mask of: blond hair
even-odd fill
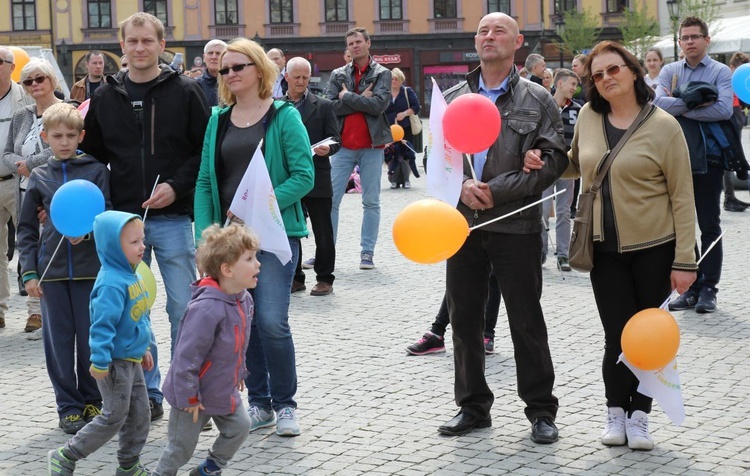
[[[261,46],[254,41],[246,38],[237,38],[230,41],[221,56],[220,61],[222,61],[224,56],[230,52],[239,53],[249,58],[249,62],[254,63],[255,67],[260,74],[258,95],[262,99],[271,98],[274,82],[278,75],[278,70],[275,63],[270,60]],[[218,76],[218,92],[219,100],[222,105],[230,106],[236,104],[236,96],[229,89],[222,74]]]
[[[221,269],[222,264],[233,264],[238,261],[242,254],[246,251],[257,251],[259,247],[259,239],[242,225],[232,224],[225,228],[221,228],[216,223],[203,231],[201,238],[201,243],[196,253],[196,258],[200,269],[208,276],[218,280],[222,274]]]
[[[164,39],[164,35],[165,31],[163,23],[156,17],[148,13],[142,12],[138,12],[133,14],[121,22],[119,25],[121,37],[124,42],[125,38],[125,33],[126,27],[131,26],[140,27],[150,23],[154,28],[156,32],[157,38],[160,42]]]
[[[401,83],[405,83],[405,76],[402,70],[401,69],[396,67],[391,70],[392,77],[394,77],[398,79]]]
[[[83,129],[84,125],[84,119],[80,111],[71,104],[67,103],[58,103],[47,108],[42,117],[43,129],[48,131],[55,127],[63,126],[69,129],[75,130],[80,133]]]

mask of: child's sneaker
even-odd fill
[[[434,353],[440,353],[445,352],[444,338],[429,331],[422,336],[422,338],[417,342],[407,347],[406,349],[408,354],[419,356]]]
[[[189,472],[189,476],[220,476],[222,473],[221,469],[214,470],[212,471],[206,468],[206,461],[203,461],[200,465]]]
[[[278,413],[278,418],[276,426],[276,434],[280,436],[298,436],[300,433],[300,429],[297,420],[296,413],[292,407],[283,407]]]
[[[95,417],[102,414],[100,407],[94,404],[86,404],[83,411],[83,417],[85,422],[88,423],[92,421]]]
[[[74,474],[75,462],[70,460],[64,456],[62,452],[63,448],[62,447],[48,452],[48,474],[51,476],[71,476]]]
[[[129,469],[123,469],[122,467],[118,467],[116,470],[115,476],[150,476],[151,472],[144,466],[140,462],[135,465]]]
[[[71,414],[60,418],[59,423],[59,427],[67,434],[75,434],[81,429],[85,426],[86,422],[81,414]]]
[[[248,409],[248,414],[251,420],[251,426],[250,431],[253,431],[257,429],[272,426],[276,424],[276,415],[273,409],[266,409],[256,406],[250,406]]]

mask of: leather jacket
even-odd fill
[[[507,91],[495,101],[502,117],[501,132],[496,142],[490,147],[480,181],[489,184],[495,207],[481,211],[473,211],[460,200],[457,208],[467,219],[471,227],[514,211],[541,198],[542,192],[555,182],[566,169],[568,162],[563,136],[563,127],[558,107],[550,93],[541,86],[520,77],[514,65],[509,76]],[[502,233],[521,234],[541,233],[542,228],[541,205],[521,211],[507,218],[486,226],[482,230]],[[469,73],[464,81],[445,92],[444,97],[448,103],[462,94],[477,93],[481,67]],[[527,174],[522,170],[525,153],[531,149],[541,149],[545,167]],[[468,163],[464,160],[464,180],[471,180],[471,172]]]
[[[391,71],[381,65],[370,58],[370,64],[359,84],[359,89],[355,92],[355,83],[353,61],[334,70],[331,74],[326,90],[326,97],[332,101],[334,112],[337,118],[339,132],[342,131],[345,117],[356,112],[363,112],[367,123],[373,147],[385,145],[393,141],[389,122],[386,117],[385,112],[391,102]],[[370,84],[373,84],[372,97],[367,98],[360,95]],[[339,94],[344,84],[349,92],[339,99]]]

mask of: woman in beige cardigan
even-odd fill
[[[681,128],[673,117],[659,108],[653,108],[613,160],[593,207],[594,265],[590,277],[605,336],[603,375],[608,411],[601,443],[611,446],[628,444],[631,449],[651,450],[654,443],[648,431],[648,415],[653,400],[637,391],[639,381],[625,365],[617,363],[621,350],[620,340],[623,328],[631,316],[644,309],[659,307],[673,289],[683,293],[696,278],[694,201],[688,149]],[[586,88],[590,101],[580,112],[569,156],[570,163],[565,176],[582,178],[582,190],[588,190],[597,174],[606,153],[614,147],[642,109],[653,97],[653,90],[646,85],[643,71],[635,57],[617,43],[606,41],[595,46],[586,63]],[[526,157],[526,170],[542,167],[532,150]]]

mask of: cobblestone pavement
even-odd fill
[[[682,337],[679,359],[687,419],[681,428],[673,425],[655,404],[650,428],[657,444],[652,452],[635,452],[623,447],[607,448],[598,443],[605,410],[600,371],[603,337],[588,278],[580,273],[559,273],[552,258],[545,267],[543,301],[557,377],[555,391],[561,405],[557,421],[562,438],[555,444],[540,447],[529,440],[530,428],[516,393],[514,360],[503,308],[498,325],[495,355],[487,357],[486,372],[496,398],[492,414],[494,426],[462,437],[439,437],[436,428],[457,413],[452,394],[453,364],[451,343],[446,353],[420,357],[406,356],[404,348],[423,334],[436,314],[444,287],[444,264],[425,266],[409,262],[396,251],[390,233],[393,219],[407,203],[426,197],[424,177],[412,180],[412,190],[391,190],[383,179],[381,233],[375,256],[375,270],[359,271],[360,195],[346,195],[343,204],[334,294],[322,298],[303,293],[293,294],[290,321],[295,339],[299,379],[298,402],[302,436],[282,439],[269,428],[253,432],[225,474],[299,474],[312,475],[401,474],[628,474],[747,474],[750,470],[750,396],[748,289],[747,257],[750,252],[750,213],[723,213],[725,260],[717,313],[700,316],[691,311],[676,313]],[[23,331],[26,310],[21,296],[13,295],[5,329],[0,329],[0,409],[0,474],[44,475],[46,452],[63,444],[67,438],[57,427],[54,399],[45,369],[42,341],[28,341]],[[111,442],[78,465],[78,475],[114,474],[116,443]],[[165,444],[166,419],[154,424],[141,461],[153,466]],[[159,295],[152,318],[160,346],[168,349],[168,331],[163,294]],[[216,428],[203,434],[194,458],[184,469],[184,474],[204,457],[217,432]],[[304,240],[305,258],[312,256],[313,239]],[[308,271],[308,292],[315,275]],[[738,197],[748,200],[747,192],[739,191]],[[162,374],[167,373],[167,360],[162,362]]]

